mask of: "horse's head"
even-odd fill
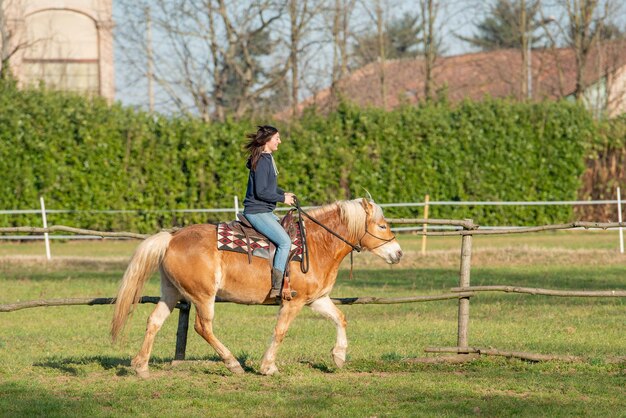
[[[368,250],[382,258],[389,264],[395,264],[399,262],[403,254],[400,246],[395,236],[392,232],[389,225],[385,219],[383,213],[382,208],[373,202],[365,198],[361,200],[361,205],[366,213],[365,228],[363,234],[359,241],[362,248]]]
[[[351,220],[352,225],[351,229],[355,232],[358,239],[358,244],[363,249],[368,250],[382,258],[389,264],[395,264],[399,262],[403,254],[400,246],[388,223],[384,218],[383,212],[380,206],[369,200],[364,198],[353,202],[360,202],[360,207],[363,211],[363,215]]]

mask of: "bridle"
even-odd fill
[[[380,247],[396,239],[395,235],[389,239],[382,238],[371,233],[368,229],[368,219],[369,215],[366,212],[365,227],[364,232],[358,240],[356,244],[353,244],[343,237],[313,217],[301,208],[298,200],[294,195],[294,203],[300,219],[302,222],[304,215],[313,222],[324,229],[332,235],[351,247],[350,258],[351,265],[350,270],[350,280],[353,276],[353,255],[354,251],[359,252],[363,251],[362,241],[365,236],[369,235],[376,239],[377,239],[383,242],[375,247],[371,248],[372,250]],[[302,244],[303,252],[303,259],[301,265],[301,271],[306,274],[309,269],[309,255],[305,229],[301,223]]]
[[[361,246],[361,240],[367,235],[369,235],[374,238],[378,240],[382,241],[382,243],[376,246],[371,248],[372,250],[380,247],[386,244],[395,240],[397,240],[395,236],[389,239],[382,238],[371,233],[368,229],[368,216],[370,216],[366,214],[365,226],[365,230],[363,235],[359,238],[358,245]]]

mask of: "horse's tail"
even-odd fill
[[[169,232],[161,232],[148,238],[139,245],[132,258],[125,272],[116,298],[114,315],[111,325],[111,332],[112,340],[115,342],[119,334],[124,327],[129,315],[136,306],[140,298],[143,287],[152,274],[156,271],[160,264],[171,240],[172,236]]]

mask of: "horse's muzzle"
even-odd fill
[[[402,250],[399,249],[395,252],[396,253],[391,255],[391,260],[390,264],[396,264],[400,262],[400,260],[403,255],[403,254]]]
[[[385,260],[388,264],[397,264],[400,260],[403,255],[403,253],[399,245],[395,242],[382,247],[380,248],[384,248],[384,255],[379,253]]]

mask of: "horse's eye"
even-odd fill
[[[388,229],[387,228],[387,226],[385,225],[378,225],[379,229],[384,230]]]

